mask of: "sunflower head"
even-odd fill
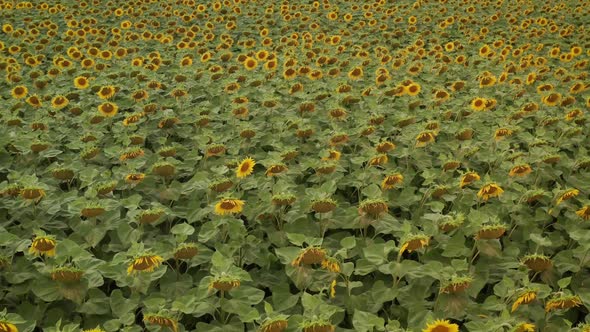
[[[242,160],[238,166],[236,170],[236,175],[238,178],[242,178],[246,177],[252,173],[256,164],[255,160],[251,158],[247,158],[243,160]]]
[[[183,243],[177,247],[174,253],[174,258],[177,259],[185,260],[189,260],[198,254],[198,248],[197,244],[193,243]]]
[[[582,305],[582,302],[579,296],[571,295],[557,294],[545,303],[545,311],[548,312],[561,309],[568,309]]]
[[[313,201],[311,207],[311,208],[314,212],[321,213],[327,213],[333,211],[337,206],[336,201],[330,198],[325,198],[321,199],[318,199]]]
[[[0,321],[0,331],[3,332],[19,332],[18,328],[13,324],[6,320],[2,319]]]
[[[504,191],[498,184],[494,183],[488,183],[481,187],[481,188],[476,195],[484,201],[486,201],[490,198],[494,197],[498,197],[502,195]]]
[[[486,225],[481,227],[477,232],[475,236],[476,239],[484,239],[482,240],[496,239],[500,238],[506,232],[506,228],[504,225],[500,224],[489,224],[491,225]]]
[[[427,323],[427,327],[426,328],[421,331],[423,332],[459,332],[459,326],[456,324],[452,323],[448,320],[442,320],[438,319],[431,323]]]
[[[143,210],[137,217],[138,222],[142,224],[150,224],[155,222],[160,219],[160,217],[164,215],[165,211],[161,208],[153,208],[151,209]]]
[[[152,272],[164,261],[161,256],[157,255],[145,254],[147,255],[136,256],[129,265],[126,272],[130,275],[139,272]]]
[[[85,271],[74,267],[64,266],[62,267],[58,267],[53,269],[50,274],[52,280],[67,283],[77,282],[80,281]]]
[[[578,189],[572,188],[573,189],[568,189],[562,192],[558,197],[556,201],[556,205],[558,205],[563,202],[579,195],[580,191]]]
[[[422,234],[414,234],[406,237],[406,238],[402,243],[402,245],[399,250],[398,256],[404,255],[402,254],[407,251],[410,252],[424,248],[429,245],[430,237],[426,235]]]
[[[291,263],[292,266],[299,266],[302,264],[306,265],[321,264],[325,260],[326,256],[326,250],[319,247],[313,246],[301,250],[300,253]]]
[[[549,256],[539,254],[532,254],[524,256],[521,260],[521,263],[526,266],[531,270],[536,272],[540,272],[548,270],[552,267],[552,262]]]
[[[38,236],[33,240],[29,249],[29,253],[30,253],[36,256],[45,256],[50,257],[55,256],[57,242],[53,236],[41,235],[43,236]]]
[[[240,287],[241,283],[240,279],[235,277],[226,275],[221,275],[223,276],[214,277],[216,278],[212,279],[209,285],[209,290],[215,289],[218,290],[226,292],[236,288]]]
[[[277,194],[272,196],[272,204],[276,206],[289,206],[293,204],[296,200],[297,199],[295,195],[286,193],[281,193],[283,194]]]
[[[367,215],[373,218],[377,218],[383,214],[388,212],[388,206],[386,201],[381,199],[369,199],[360,203],[359,208],[359,213],[363,215]]]
[[[516,311],[519,306],[523,304],[529,304],[534,301],[537,297],[537,291],[535,290],[530,290],[530,289],[524,291],[520,293],[519,294],[511,309],[511,313],[512,312]]]
[[[220,215],[226,215],[238,213],[242,212],[245,201],[231,198],[224,198],[215,204],[215,214]]]
[[[152,173],[159,176],[164,177],[169,177],[173,176],[176,172],[176,166],[173,164],[169,162],[164,161],[160,161],[155,163],[152,167]]]
[[[288,321],[284,318],[288,318],[286,317],[277,317],[277,318],[265,320],[259,328],[259,332],[283,332],[288,326]]]
[[[175,332],[177,332],[178,328],[178,321],[172,317],[167,315],[157,314],[147,313],[149,314],[144,314],[144,316],[143,321],[148,324],[153,325],[157,325],[163,328],[169,328],[173,330]]]
[[[460,276],[455,276],[441,286],[440,293],[453,294],[462,292],[468,288],[473,280],[470,276],[466,276],[458,277]]]

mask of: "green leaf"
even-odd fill
[[[357,310],[355,310],[352,321],[354,327],[356,331],[363,332],[376,331],[374,330],[380,331],[384,331],[384,326],[385,320],[378,316],[371,313]]]

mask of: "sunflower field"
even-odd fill
[[[590,125],[590,0],[368,0],[234,0],[212,1],[186,0],[44,0],[34,1],[0,0],[0,332],[284,331],[323,332],[537,332],[590,332]]]

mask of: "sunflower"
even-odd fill
[[[245,201],[241,200],[229,198],[224,198],[219,201],[215,206],[215,214],[220,215],[224,215],[242,212]]]
[[[143,181],[145,177],[145,174],[141,173],[132,173],[125,176],[125,181],[129,184],[137,185]]]
[[[560,93],[552,93],[548,95],[543,97],[542,100],[543,103],[548,106],[555,106],[559,104],[561,102],[562,96]]]
[[[116,88],[113,86],[105,86],[101,87],[97,93],[97,94],[100,99],[104,99],[104,100],[112,98],[115,94],[116,92]]]
[[[247,57],[245,61],[243,63],[244,67],[249,71],[253,70],[258,66],[258,62],[255,58],[249,57]]]
[[[590,220],[590,205],[585,205],[585,206],[576,211],[576,215],[577,215],[585,220]]]
[[[486,105],[486,100],[485,98],[477,97],[471,101],[470,106],[474,111],[481,111],[485,109]]]
[[[504,235],[506,231],[506,227],[500,224],[493,224],[491,225],[486,225],[480,228],[477,232],[475,236],[476,239],[485,239],[483,240],[497,239]]]
[[[556,205],[558,205],[564,201],[568,200],[579,195],[579,190],[577,189],[569,189],[565,191],[557,198]]]
[[[432,131],[423,131],[416,136],[416,147],[423,147],[435,141],[436,134]]]
[[[417,83],[416,83],[413,82],[406,86],[405,87],[405,93],[411,96],[415,96],[419,94],[421,90],[421,86]]]
[[[45,192],[42,188],[34,187],[25,187],[20,191],[20,195],[23,199],[30,200],[34,200],[38,201],[44,197],[45,196]]]
[[[440,287],[439,293],[453,294],[460,293],[467,289],[471,285],[473,278],[466,276],[461,277],[453,276],[450,281],[447,281],[444,285]]]
[[[553,264],[550,257],[540,254],[532,254],[526,256],[522,258],[521,262],[531,270],[537,272],[542,272],[547,270],[551,268]]]
[[[564,295],[560,295],[553,298],[547,301],[545,305],[545,311],[548,312],[555,310],[562,309],[568,309],[582,305],[582,302],[579,296],[570,295],[568,296]]]
[[[405,240],[399,250],[398,254],[399,256],[403,255],[403,253],[407,251],[411,253],[411,252],[425,247],[429,245],[430,239],[430,237],[425,235],[412,235]]]
[[[162,257],[158,255],[143,255],[134,258],[127,268],[127,272],[129,275],[137,271],[144,272],[152,272],[164,261]]]
[[[251,158],[245,158],[247,159],[242,160],[240,164],[238,166],[236,170],[236,176],[239,178],[243,178],[249,176],[253,171],[256,164],[255,160]]]
[[[309,247],[301,250],[299,254],[290,264],[297,267],[302,264],[306,265],[321,264],[325,260],[326,256],[326,250],[322,248],[313,246],[314,247]]]
[[[436,319],[433,323],[428,323],[426,329],[423,329],[422,332],[459,332],[459,326],[456,324],[452,323],[448,320],[440,320]]]
[[[66,283],[70,283],[80,281],[85,271],[77,268],[63,266],[65,267],[61,267],[55,268],[51,271],[50,275],[52,280]]]
[[[520,294],[519,294],[516,300],[512,306],[511,311],[512,312],[516,311],[519,306],[523,304],[529,304],[534,301],[537,297],[537,292],[533,290],[528,290],[524,292]]]
[[[89,79],[83,76],[79,76],[75,78],[74,79],[74,86],[78,89],[85,89],[89,87]]]
[[[11,94],[14,99],[20,99],[25,98],[28,93],[28,91],[27,87],[23,86],[16,86],[11,90]]]
[[[114,103],[108,102],[106,102],[101,104],[97,107],[99,112],[104,116],[107,117],[112,117],[116,115],[118,111],[118,105]]]
[[[335,200],[328,198],[324,198],[326,199],[319,199],[312,202],[311,208],[314,212],[321,213],[327,213],[333,211],[337,206],[336,201],[333,201]]]
[[[259,329],[260,332],[283,332],[288,326],[288,322],[286,319],[278,318],[276,319],[268,319],[263,322]]]
[[[340,273],[341,271],[341,267],[339,262],[334,258],[329,257],[324,259],[321,263],[322,268],[331,272],[336,273]]]
[[[194,243],[184,243],[179,246],[176,249],[174,253],[174,258],[177,259],[189,260],[198,254],[198,246]]]
[[[59,95],[53,98],[51,102],[53,108],[57,109],[61,109],[65,107],[69,104],[69,101],[65,96]]]
[[[97,327],[97,328],[85,330],[82,331],[84,332],[107,332],[103,330]]]
[[[37,95],[34,95],[27,97],[26,102],[33,107],[37,108],[42,106],[42,100]]]
[[[143,320],[143,321],[153,325],[157,325],[163,328],[167,327],[171,329],[175,332],[179,331],[178,330],[178,321],[172,318],[172,317],[156,314],[145,314]]]
[[[53,237],[49,236],[38,236],[33,240],[28,252],[37,256],[41,255],[49,257],[55,256],[55,250],[57,243]]]
[[[502,188],[497,184],[495,183],[487,183],[478,191],[477,196],[481,198],[485,201],[486,201],[490,198],[495,197],[499,197],[504,192]]]
[[[0,331],[3,332],[19,332],[18,328],[13,324],[5,320],[0,320]]]
[[[363,76],[364,75],[362,67],[354,67],[348,74],[348,78],[351,80],[355,81],[361,79]]]
[[[395,186],[400,184],[402,183],[404,179],[403,175],[399,173],[394,173],[396,174],[391,174],[386,176],[382,181],[381,183],[381,187],[383,190],[387,190],[395,188]]]
[[[363,215],[367,215],[373,218],[379,218],[382,214],[387,213],[389,209],[387,204],[384,200],[378,199],[369,199],[360,203],[359,208],[359,213]]]
[[[265,173],[268,177],[276,176],[288,170],[288,167],[284,164],[280,163],[278,164],[274,164],[268,167]]]
[[[241,285],[241,281],[239,279],[229,276],[220,276],[222,277],[217,277],[210,282],[209,286],[209,290],[214,289],[216,289],[222,291],[229,291],[235,288],[237,288]]]
[[[522,164],[524,165],[519,165],[515,166],[510,170],[509,175],[510,177],[517,176],[522,177],[527,175],[531,173],[532,172],[532,168],[527,164]]]
[[[535,332],[536,330],[536,328],[535,324],[529,323],[521,323],[517,325],[516,325],[512,331],[513,332]]]
[[[513,133],[514,132],[510,129],[506,128],[500,128],[496,130],[494,134],[494,139],[497,141],[502,140],[503,138],[511,136]]]

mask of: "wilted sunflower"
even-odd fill
[[[259,332],[283,332],[288,326],[288,322],[286,319],[280,318],[276,318],[278,319],[268,319],[263,322],[259,329]]]
[[[321,263],[322,268],[331,272],[335,273],[339,273],[341,272],[341,268],[340,264],[337,259],[330,257],[326,257]]]
[[[19,332],[18,328],[13,324],[5,320],[0,320],[0,332]]]
[[[84,271],[80,269],[72,267],[59,267],[52,270],[50,274],[51,275],[51,279],[57,281],[66,283],[70,283],[80,281],[84,273]]]
[[[82,331],[84,332],[107,332],[103,330],[97,327],[97,328],[85,330]]]
[[[311,208],[314,212],[321,213],[327,213],[333,211],[336,207],[337,206],[336,202],[332,199],[328,198],[323,198],[325,199],[319,199],[312,202]]]
[[[367,215],[373,218],[377,218],[383,214],[388,212],[388,207],[387,203],[383,200],[377,199],[370,199],[364,201],[360,203],[359,208],[359,213],[362,214]]]
[[[468,288],[473,280],[473,278],[466,276],[461,277],[455,276],[450,280],[440,287],[440,293],[453,294],[462,292]]]
[[[585,220],[590,220],[590,207],[589,205],[585,205],[585,206],[576,211],[576,215],[577,215]]]
[[[214,289],[222,291],[229,291],[235,288],[237,288],[241,285],[241,281],[239,279],[229,276],[224,276],[226,275],[218,277],[217,277],[212,280],[209,285],[209,290]]]
[[[144,272],[152,272],[164,261],[162,257],[158,255],[144,255],[134,258],[133,261],[128,265],[127,272],[129,275],[137,271]]]
[[[582,305],[582,302],[579,296],[569,295],[558,295],[553,298],[547,301],[545,305],[545,311],[548,312],[555,310],[562,309],[568,309]]]
[[[316,320],[303,321],[300,325],[301,328],[303,332],[334,332],[336,327],[329,322],[323,320],[319,320],[315,319]]]
[[[436,133],[432,131],[423,131],[416,136],[416,142],[415,146],[418,147],[423,147],[435,141]]]
[[[198,254],[198,248],[197,244],[193,243],[183,243],[177,247],[173,255],[175,259],[179,259],[188,260],[192,258]]]
[[[40,201],[45,195],[45,191],[41,188],[35,187],[25,187],[20,190],[20,195],[23,199],[30,200]]]
[[[412,252],[419,249],[423,248],[429,245],[430,239],[430,237],[425,235],[411,235],[405,240],[399,250],[398,254],[399,256],[403,255],[403,253],[407,251],[411,253]]]
[[[145,314],[143,320],[143,321],[153,325],[157,325],[160,326],[164,328],[166,327],[171,329],[175,332],[179,331],[178,330],[178,322],[174,318],[167,316],[156,314]]]
[[[309,247],[301,250],[300,253],[291,263],[292,266],[300,266],[301,264],[310,265],[317,264],[321,264],[325,260],[326,256],[326,250],[322,248],[313,246],[315,247]]]
[[[579,190],[577,189],[569,189],[565,191],[557,198],[556,205],[558,205],[563,202],[579,195]]]
[[[391,174],[386,176],[382,181],[381,183],[381,187],[383,190],[387,190],[395,188],[395,186],[400,184],[402,183],[404,179],[403,175],[399,173],[394,173],[396,174]]]
[[[40,255],[50,257],[55,256],[55,250],[57,243],[53,237],[49,236],[38,236],[33,240],[28,252],[36,256]]]
[[[132,173],[125,176],[125,181],[129,184],[137,185],[143,181],[145,177],[145,174],[141,173]]]
[[[129,149],[124,152],[120,155],[119,160],[122,161],[133,159],[144,156],[144,150],[141,148],[136,148],[132,149]]]
[[[552,262],[550,257],[544,255],[538,254],[533,254],[525,256],[521,260],[522,264],[523,264],[533,271],[538,272],[546,271],[552,267]]]
[[[241,200],[229,198],[224,198],[219,201],[215,206],[215,214],[220,215],[225,215],[242,212],[245,201]]]
[[[217,156],[221,155],[221,154],[225,153],[226,149],[226,147],[222,144],[215,144],[208,146],[206,149],[206,157]]]
[[[478,191],[477,196],[485,201],[487,201],[489,198],[498,197],[503,194],[503,190],[498,184],[494,183],[487,183]]]
[[[11,94],[14,99],[20,99],[24,98],[28,94],[28,90],[27,87],[23,86],[16,86],[11,90]]]
[[[103,103],[98,106],[98,110],[103,116],[108,117],[112,117],[116,115],[118,111],[118,105],[114,103],[108,102],[104,102],[106,103]]]
[[[368,164],[371,166],[381,166],[385,165],[388,161],[389,159],[387,155],[385,154],[381,154],[370,159]]]
[[[523,304],[529,304],[537,298],[537,292],[533,290],[527,290],[527,291],[520,293],[512,306],[511,311],[512,312],[516,311],[519,306]]]
[[[252,173],[256,164],[255,160],[249,157],[241,161],[236,170],[236,175],[238,178],[242,178],[246,177]]]
[[[475,236],[476,239],[482,239],[486,240],[493,239],[497,239],[504,235],[506,231],[506,227],[504,225],[498,224],[493,224],[491,225],[486,225],[480,228],[477,232]]]
[[[426,328],[421,331],[424,332],[459,332],[459,326],[456,324],[452,323],[448,320],[440,320],[436,319],[433,323],[428,323]]]
[[[270,177],[279,175],[280,174],[288,170],[287,166],[284,164],[274,164],[270,166],[269,166],[266,171],[265,174]]]
[[[509,175],[510,177],[517,176],[522,177],[527,175],[531,173],[532,172],[532,168],[527,164],[524,164],[515,166],[510,170]]]
[[[465,174],[464,174],[461,179],[460,182],[460,188],[462,188],[476,181],[478,181],[481,179],[478,173],[474,172],[469,172]]]

